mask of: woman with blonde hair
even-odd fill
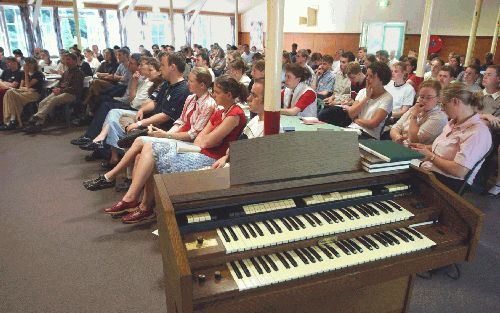
[[[492,139],[491,134],[488,128],[481,120],[480,116],[475,112],[480,105],[481,94],[475,94],[469,91],[465,85],[456,81],[444,88],[441,98],[441,102],[444,110],[450,119],[449,123],[444,127],[443,131],[434,141],[432,145],[416,144],[411,144],[412,148],[422,153],[425,157],[419,167],[433,172],[440,181],[456,192],[460,189],[464,182],[465,177],[473,168],[486,154],[490,150],[492,143]],[[466,183],[470,185],[472,184],[481,164],[480,164],[469,177]]]

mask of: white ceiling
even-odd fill
[[[202,10],[203,11],[226,13],[233,13],[235,10],[235,0],[207,0],[207,1]],[[137,0],[136,6],[169,8],[170,4],[170,0]],[[265,1],[263,0],[238,0],[239,13],[243,13],[255,6]],[[200,2],[200,0],[173,0],[173,5],[174,9],[184,10],[192,3]],[[84,3],[96,3],[103,4],[118,5],[121,3],[129,3],[129,0],[83,0]]]

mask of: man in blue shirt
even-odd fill
[[[332,95],[335,82],[335,76],[332,70],[333,57],[329,55],[324,55],[322,58],[321,63],[315,73],[316,74],[311,83],[311,87],[316,91],[318,98],[324,99]]]

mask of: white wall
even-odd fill
[[[377,6],[377,0],[285,0],[285,11],[284,32],[313,33],[361,33],[362,21],[407,21],[407,34],[420,34],[422,22],[424,12],[425,0],[391,0],[388,8],[381,8]],[[474,0],[434,0],[434,7],[431,25],[431,33],[437,35],[446,35],[469,36],[470,29],[475,2]],[[484,0],[477,32],[477,36],[492,36],[494,30],[497,14],[500,4],[500,0]],[[243,32],[249,32],[251,21],[263,21],[265,26],[267,17],[265,2],[242,14],[241,23]],[[298,24],[299,16],[307,16],[307,6],[318,8],[317,26],[310,27]]]

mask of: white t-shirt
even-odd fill
[[[250,85],[251,79],[245,74],[243,74],[242,77],[241,77],[239,82],[244,85],[248,88],[249,83]]]
[[[208,70],[212,78],[212,83],[216,82],[215,81],[215,75],[212,69],[210,68],[208,68]]]
[[[401,86],[396,87],[394,81],[391,80],[386,86],[384,86],[385,90],[391,94],[393,98],[393,111],[399,111],[403,105],[404,106],[411,107],[413,104],[415,96],[415,91],[413,87],[407,83],[406,83]]]
[[[364,119],[371,119],[377,110],[381,109],[387,112],[387,113],[392,112],[392,105],[393,99],[390,93],[386,92],[380,96],[376,99],[370,99],[364,106],[357,118]],[[364,131],[376,139],[380,139],[380,132],[385,122],[385,118],[376,128],[370,129],[363,127],[353,122],[347,127],[351,128],[360,129]],[[366,87],[365,89],[360,90],[355,100],[360,101],[365,98],[366,94]]]
[[[259,120],[259,116],[255,116],[249,121],[245,127],[242,132],[242,134],[246,135],[248,139],[251,139],[259,137],[263,137],[264,129],[264,122],[263,120]]]
[[[94,57],[91,62],[88,62],[88,60],[86,60],[89,64],[92,70],[95,72],[95,71],[100,65],[101,64],[98,59]]]

